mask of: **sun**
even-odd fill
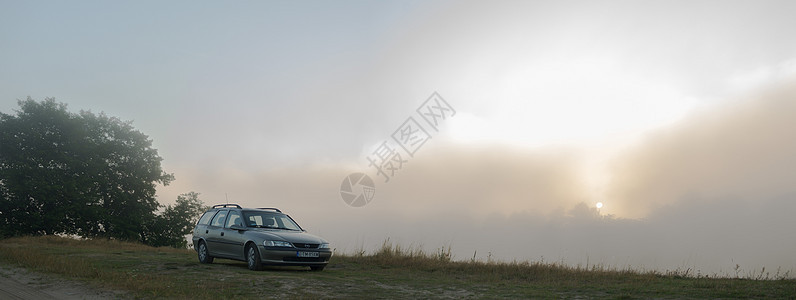
[[[597,202],[596,204],[596,208],[600,209],[601,208],[603,207],[603,203],[601,202]]]

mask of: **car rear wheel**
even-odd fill
[[[214,259],[211,255],[210,257],[205,241],[200,241],[198,247],[198,258],[201,263],[212,263]]]
[[[251,270],[256,271],[262,270],[262,265],[260,261],[260,258],[259,251],[255,245],[251,244],[249,244],[246,250],[246,255],[248,268]]]

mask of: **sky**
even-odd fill
[[[385,241],[429,251],[450,246],[456,259],[540,260],[646,270],[692,269],[704,274],[745,275],[761,270],[796,273],[796,217],[796,158],[796,38],[795,2],[787,1],[60,1],[0,1],[0,112],[13,113],[17,99],[54,97],[74,111],[89,110],[133,121],[133,126],[149,136],[163,159],[163,170],[176,175],[173,184],[158,187],[158,201],[170,205],[180,193],[198,191],[206,204],[232,202],[251,207],[280,207],[309,231],[327,238],[339,252],[372,251]],[[340,195],[348,174],[363,173],[374,181],[375,193],[367,205],[352,207]],[[373,163],[385,149],[401,152],[400,165],[386,180]],[[412,123],[422,144],[409,153],[392,138]],[[430,100],[442,99],[447,109],[434,126],[423,118]]]

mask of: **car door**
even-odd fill
[[[211,256],[224,257],[230,255],[224,247],[225,243],[223,239],[224,230],[224,226],[227,220],[228,210],[220,210],[213,218],[206,230],[206,238],[208,251]]]
[[[224,252],[232,258],[243,260],[244,258],[244,248],[245,239],[243,230],[231,229],[233,225],[243,229],[244,226],[243,219],[239,211],[232,210],[228,213],[227,220],[221,235],[224,242],[222,247]]]
[[[208,228],[210,225],[210,223],[217,212],[218,211],[212,210],[204,213],[196,225],[193,232],[192,241],[194,245],[198,245],[197,243],[199,239],[205,239],[206,241],[206,236],[209,231]]]

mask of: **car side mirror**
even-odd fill
[[[234,230],[243,231],[247,230],[246,228],[240,225],[234,225],[230,226],[230,229]]]

